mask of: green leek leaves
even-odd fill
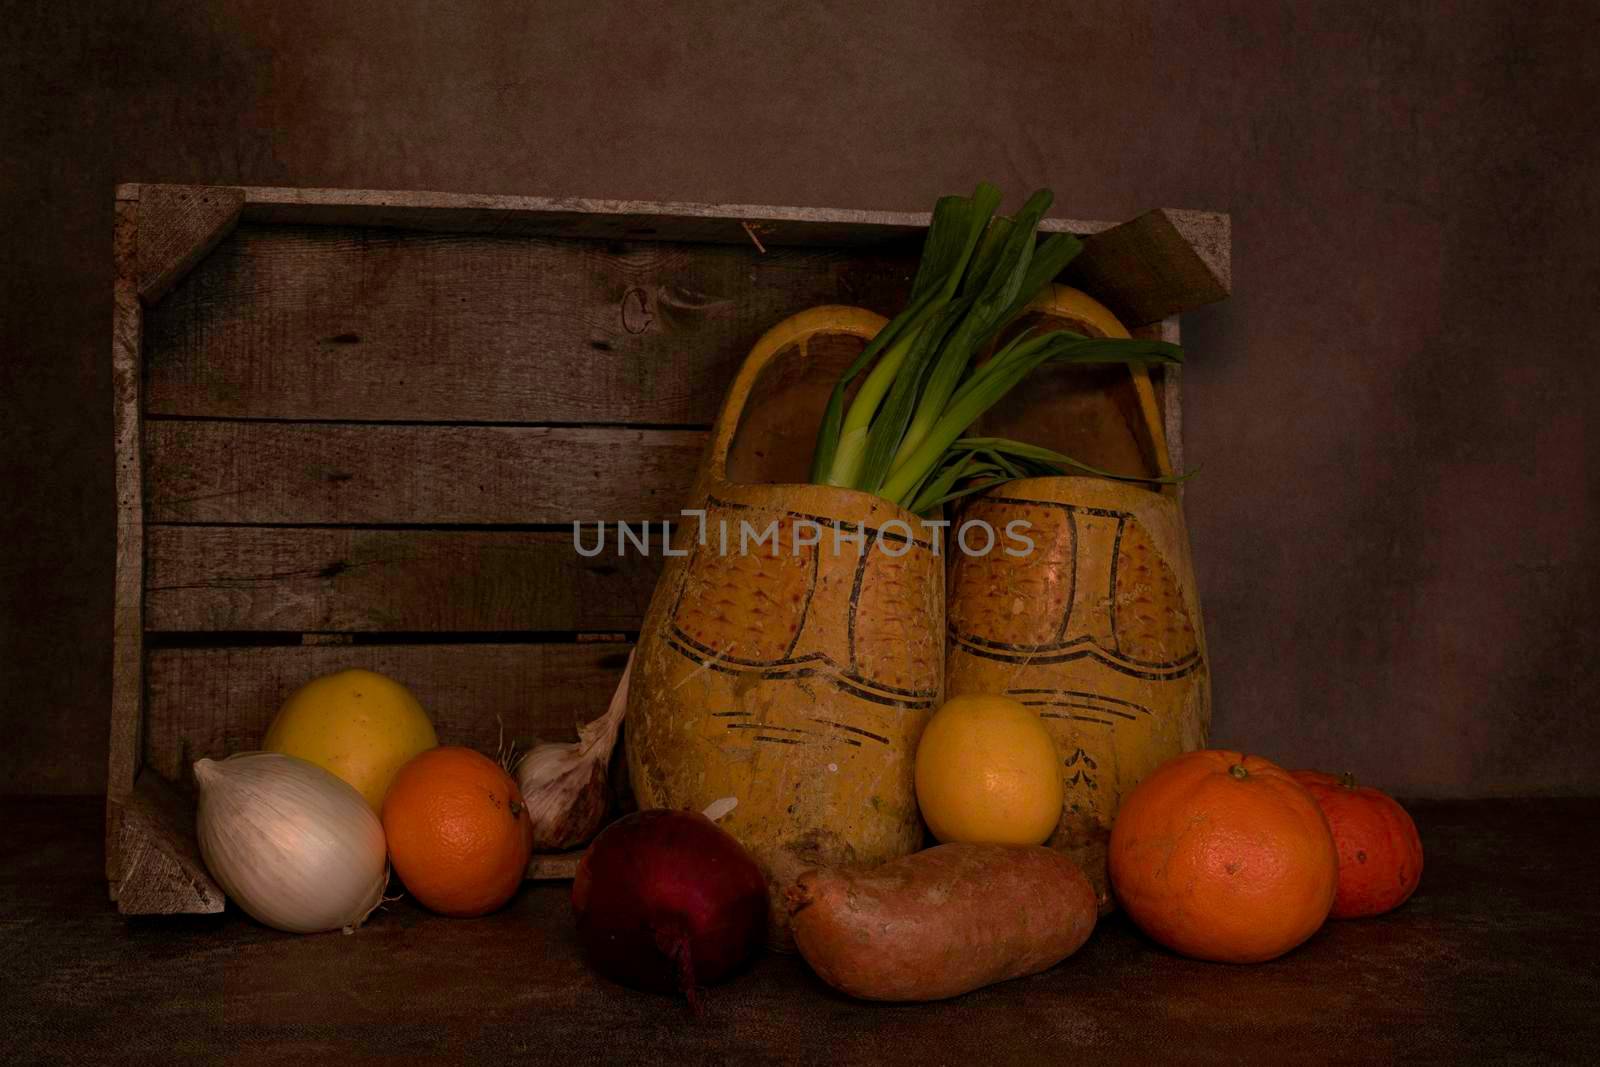
[[[1017,337],[976,368],[972,361],[1083,248],[1074,236],[1058,233],[1039,243],[1036,229],[1053,200],[1049,190],[1037,190],[1014,217],[995,217],[1001,193],[985,182],[969,197],[943,197],[935,208],[908,306],[886,325],[836,383],[819,428],[811,480],[871,492],[919,513],[966,494],[1014,478],[1072,470],[1118,478],[1042,448],[1001,439],[962,437],[972,424],[1036,368],[1046,363],[1181,362],[1181,349],[1166,342],[1086,337],[1066,331]],[[846,412],[844,399],[849,386],[864,370],[868,374]]]

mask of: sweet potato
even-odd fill
[[[804,872],[786,894],[798,951],[825,982],[850,996],[879,1001],[917,1001],[950,998],[988,984],[1043,971],[1077,950],[1091,934],[1097,917],[1096,897],[1082,871],[1066,856],[1049,848],[1013,845],[950,843],[895,860],[869,871],[815,870]]]

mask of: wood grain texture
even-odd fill
[[[1232,284],[1231,265],[1232,256],[1231,237],[1231,214],[1216,212],[1167,208],[1160,211],[1190,246],[1219,284],[1225,295],[1231,293]]]
[[[142,308],[138,297],[134,263],[139,205],[119,203],[116,210],[115,233],[116,278],[114,283],[112,349],[113,422],[116,490],[116,524],[111,705],[107,794],[113,802],[131,793],[139,767],[143,650],[143,490],[141,450],[140,363]],[[108,873],[115,874],[117,855],[114,836],[107,848]]]
[[[146,187],[139,201],[137,248],[137,277],[139,298],[146,304],[155,304],[235,226],[246,198],[241,190],[229,187],[204,186],[154,185]]]
[[[1084,239],[1084,252],[1067,267],[1065,279],[1100,299],[1129,327],[1151,323],[1228,297],[1231,281],[1229,216],[1219,213],[1157,209]]]
[[[580,848],[561,852],[547,853],[537,853],[532,856],[526,875],[526,880],[541,881],[572,881],[575,877],[577,869],[586,849]]]
[[[1167,364],[1151,368],[1151,375],[1162,414],[1167,449],[1172,471],[1180,475],[1185,472],[1183,440],[1183,417],[1181,387],[1183,366]],[[1138,336],[1181,345],[1181,330],[1179,317],[1175,315],[1142,327],[1133,332]],[[1181,496],[1184,486],[1175,487]]]
[[[822,303],[848,303],[890,312],[903,302],[915,269],[917,246],[904,243],[886,251],[777,247],[762,255],[750,243],[722,245],[552,240],[491,235],[410,233],[374,229],[242,226],[147,317],[147,413],[292,419],[684,424],[709,424],[739,363],[764,330],[795,311]]]
[[[308,680],[344,669],[363,668],[386,674],[410,689],[431,716],[442,744],[464,744],[492,754],[498,748],[502,721],[506,740],[526,746],[537,738],[575,740],[577,726],[605,712],[632,646],[619,640],[562,644],[326,645],[237,648],[157,648],[149,653],[149,711],[144,743],[147,768],[190,790],[193,761],[256,749],[283,701]]]
[[[565,428],[360,425],[149,420],[145,426],[147,518],[152,522],[207,522],[299,524],[532,524],[604,519],[637,521],[673,518],[684,501],[706,435],[701,431]]]
[[[332,631],[365,632],[573,631],[638,630],[660,567],[660,558],[631,550],[620,556],[612,538],[605,553],[588,559],[576,552],[571,532],[381,530],[152,526],[147,529],[146,626],[151,631]],[[597,533],[584,530],[584,546],[593,546]]]
[[[110,894],[123,915],[216,914],[224,909],[225,895],[206,871],[196,840],[194,804],[157,775],[142,773],[132,793],[118,801],[116,850],[121,857],[120,871],[110,884]]]
[[[919,235],[928,226],[928,214],[823,208],[507,196],[432,192],[265,187],[236,187],[244,198],[243,217],[249,221],[284,224],[357,225],[468,232],[612,239],[651,239],[741,244],[752,242],[746,223],[769,248],[796,245],[872,245]],[[1095,233],[1112,225],[1107,222],[1050,218],[1041,227],[1048,231]],[[130,184],[118,186],[118,199],[139,201],[161,186]]]

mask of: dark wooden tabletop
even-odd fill
[[[1331,924],[1295,953],[1266,965],[1238,967],[1181,960],[1148,943],[1120,918],[1108,919],[1080,953],[1049,972],[935,1004],[885,1007],[853,1002],[824,988],[797,958],[766,956],[751,972],[709,992],[704,1018],[695,1021],[672,999],[616,987],[587,971],[574,944],[565,886],[527,885],[506,910],[467,922],[431,917],[406,901],[392,905],[357,934],[295,937],[265,930],[239,914],[155,920],[123,920],[106,898],[102,877],[101,804],[96,798],[0,799],[0,1063],[112,1060],[122,1064],[182,1058],[272,1063],[354,1062],[387,1057],[505,1062],[520,1060],[809,1063],[1122,1062],[1595,1062],[1600,1050],[1600,800],[1434,802],[1413,807],[1428,853],[1422,885],[1406,907],[1379,919]]]

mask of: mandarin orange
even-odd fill
[[[1339,885],[1330,917],[1336,919],[1374,916],[1396,908],[1410,897],[1418,885],[1423,867],[1423,846],[1412,818],[1398,802],[1377,789],[1357,785],[1353,775],[1338,776],[1309,770],[1293,772],[1293,777],[1311,793],[1329,822],[1339,856]]]
[[[474,750],[450,745],[425,751],[407,762],[395,776],[383,803],[382,820],[393,868],[413,896],[431,910],[453,917],[475,917],[498,909],[510,899],[524,876],[532,848],[532,826],[517,782],[499,764]]]

